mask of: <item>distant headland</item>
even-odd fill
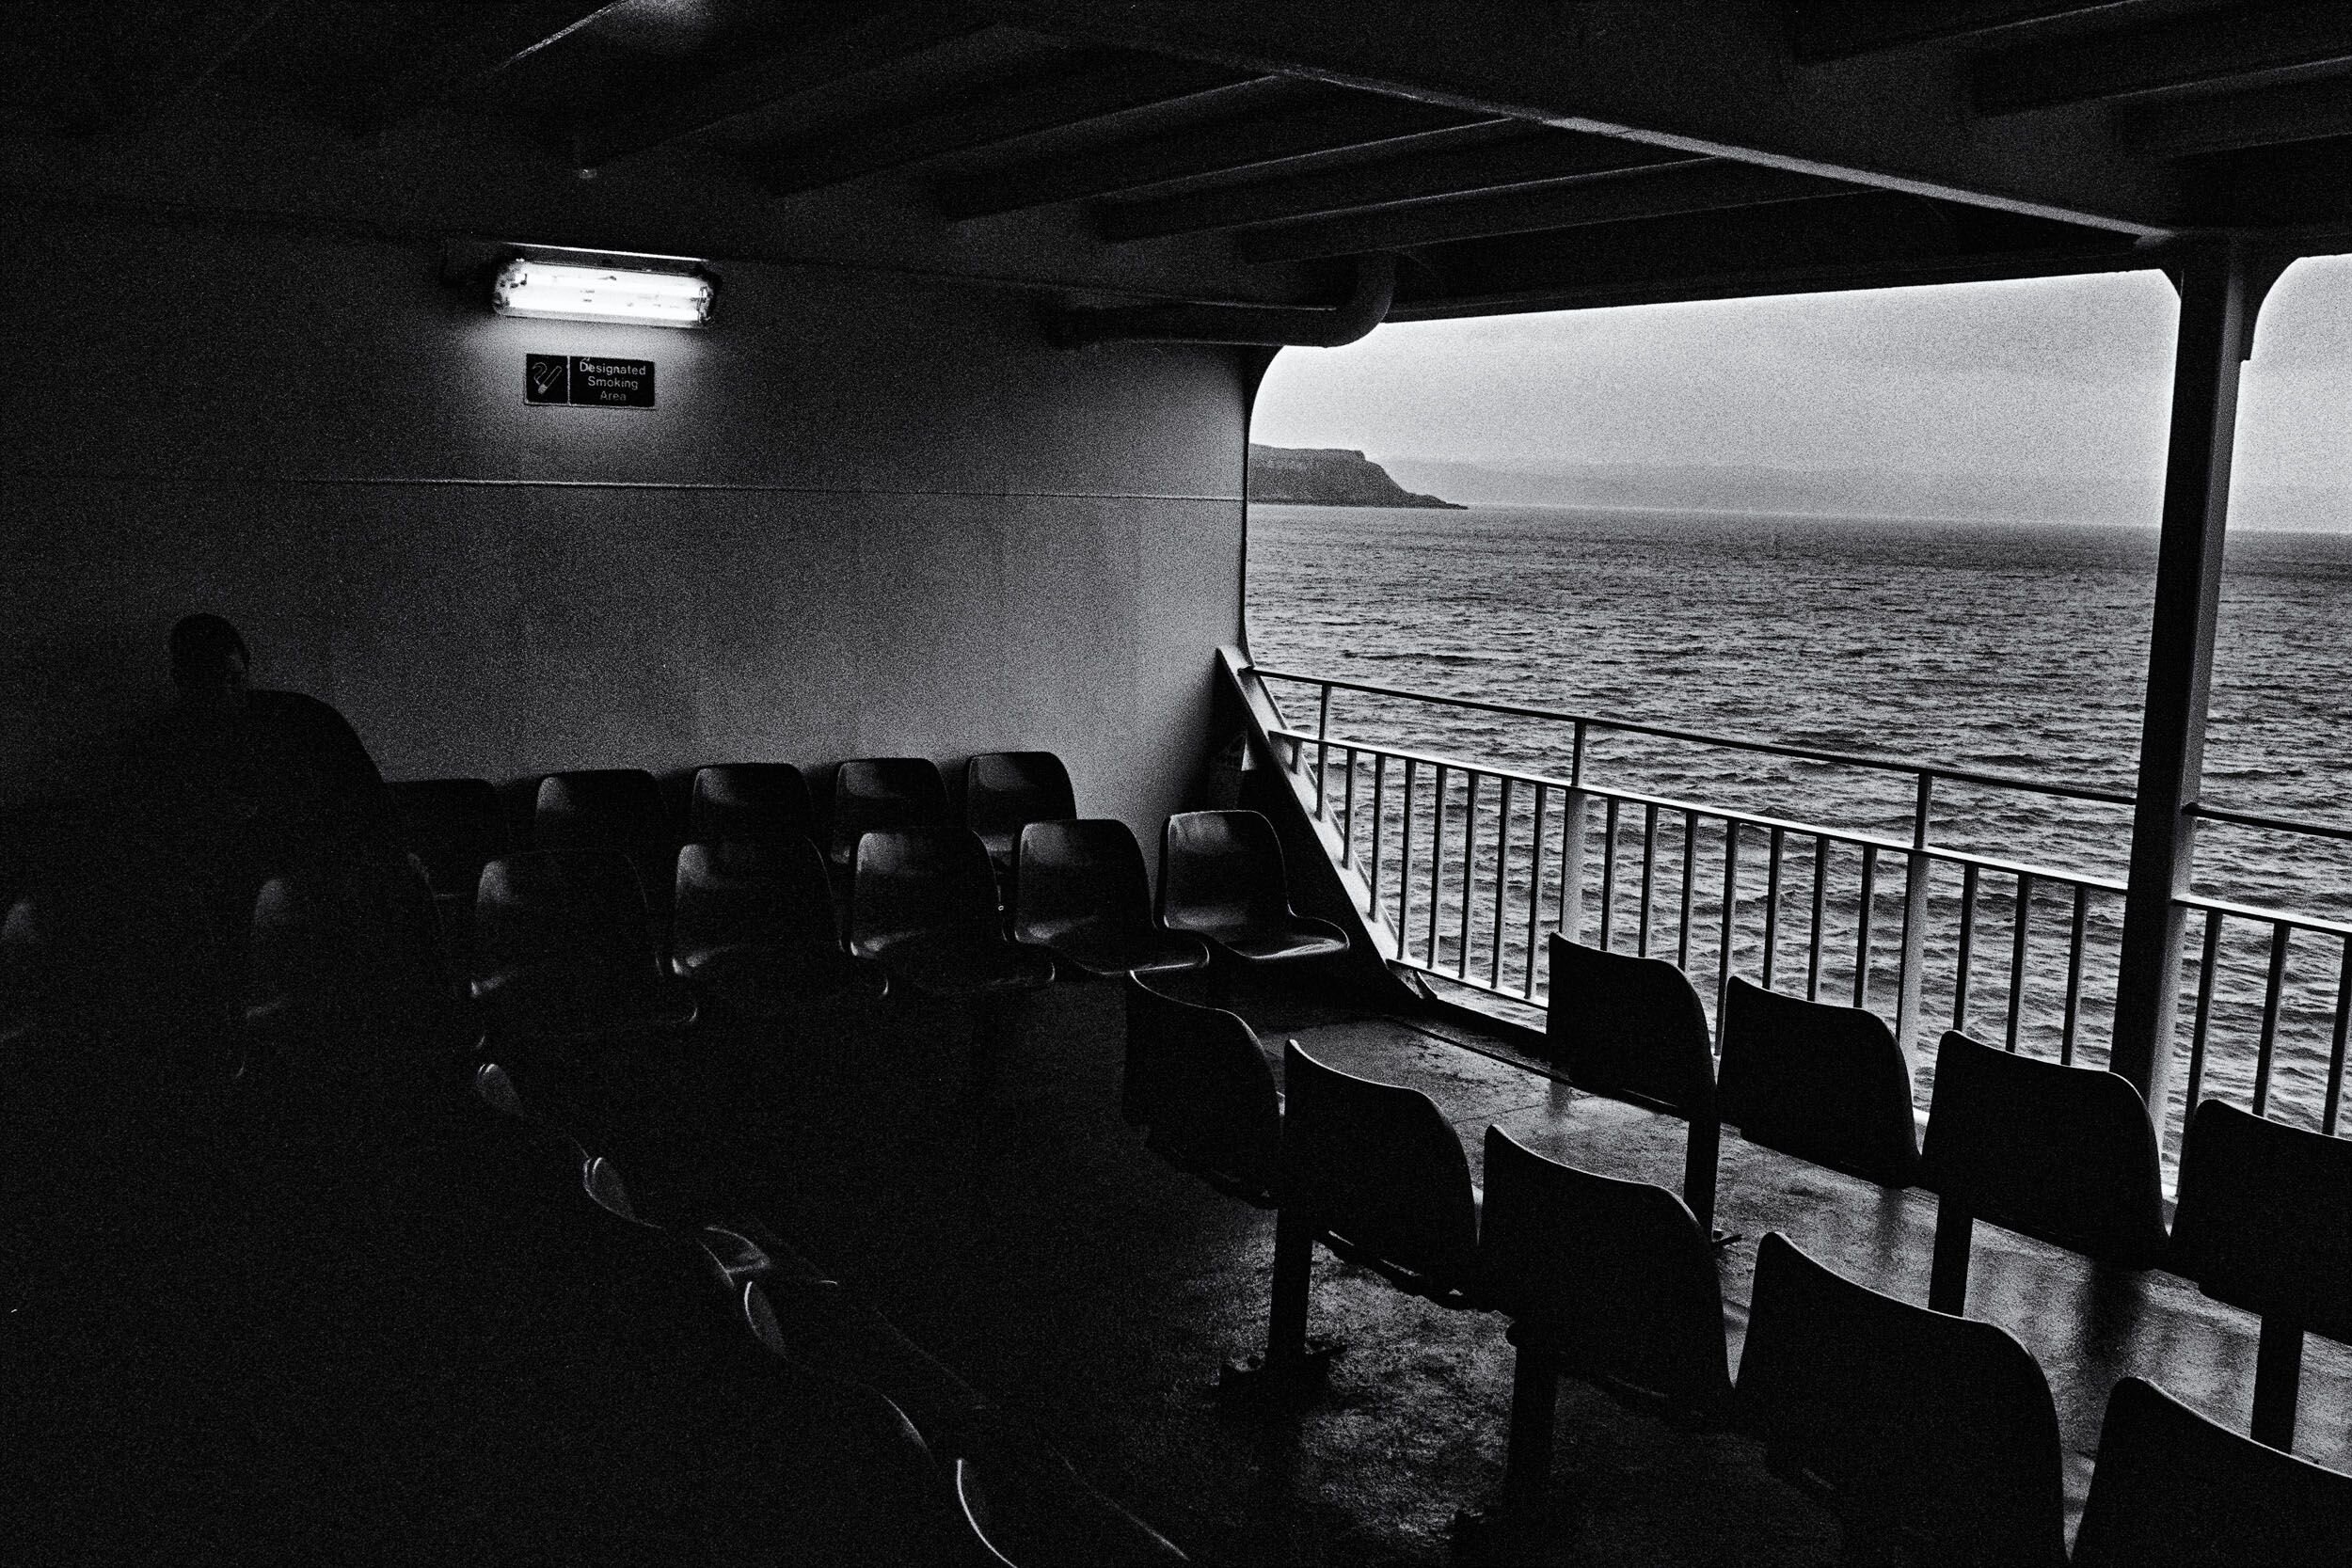
[[[1406,491],[1382,467],[1359,451],[1341,449],[1288,449],[1252,444],[1248,448],[1248,493],[1255,502],[1452,509],[1467,509],[1435,496]]]

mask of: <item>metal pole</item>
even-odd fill
[[[2193,819],[2187,813],[2200,791],[2240,374],[2268,270],[2257,281],[2242,241],[2213,241],[2185,251],[2170,268],[2181,300],[2158,565],[2110,1063],[2153,1106],[2163,1106],[2171,1062],[2185,893],[2191,881]]]
[[[1927,850],[1930,843],[1934,775],[1924,769],[1917,776],[1912,838],[1912,850],[1907,859],[1895,1036],[1907,1067],[1914,1061],[1914,1041],[1921,1015],[1931,867]]]

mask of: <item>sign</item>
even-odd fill
[[[597,356],[531,354],[526,356],[526,404],[644,408],[655,407],[655,363],[645,360],[623,360]]]

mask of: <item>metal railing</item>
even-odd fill
[[[1898,1038],[1931,1069],[1920,1034],[1932,1022],[2070,1062],[2104,1063],[2125,884],[2113,877],[2003,858],[1932,841],[1938,785],[1948,784],[2126,809],[2129,793],[1931,763],[1720,736],[1669,726],[1258,669],[1256,677],[1313,689],[1313,727],[1283,722],[1269,732],[1314,814],[1336,835],[1339,861],[1359,879],[1366,918],[1388,932],[1401,964],[1507,1004],[1542,1006],[1549,931],[1608,948],[1670,958],[1693,975],[1710,1010],[1733,974],[1812,998],[1892,1009]],[[2223,1016],[2256,1026],[2247,1100],[2258,1114],[2280,1114],[2337,1132],[2352,1003],[2352,923],[2194,895],[2180,900],[2198,942],[2184,958],[2186,1073],[2175,1073],[2166,1119],[2175,1131],[2186,1108],[2249,1072],[2219,1072]],[[1907,833],[1796,819],[1627,787],[1596,780],[1593,738],[1606,732],[1894,775],[1911,786]],[[1333,729],[1335,692],[1567,727],[1565,775],[1512,768]],[[2290,951],[2297,935],[2328,939],[2334,1006],[2322,1010],[2291,999]],[[2352,843],[2352,830],[2200,806],[2199,817]],[[2325,1047],[2283,1053],[2285,1014],[2304,1036],[2325,1032]],[[2233,980],[2259,954],[2265,958],[2258,994]],[[2283,1098],[2275,1089],[2288,1054],[2298,1092]]]

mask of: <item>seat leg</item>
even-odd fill
[[[1527,1342],[1515,1328],[1508,1337],[1517,1347],[1504,1475],[1494,1499],[1485,1510],[1457,1512],[1450,1528],[1458,1554],[1470,1560],[1518,1561],[1541,1539],[1563,1532],[1548,1503],[1555,1449],[1558,1368],[1553,1358]]]
[[[1931,1309],[1956,1315],[1964,1313],[1973,1235],[1973,1215],[1948,1196],[1940,1197],[1934,1238],[1929,1300]]]
[[[1304,1402],[1319,1392],[1336,1348],[1308,1338],[1306,1334],[1315,1231],[1310,1220],[1293,1206],[1278,1209],[1267,1342],[1264,1354],[1247,1367],[1228,1365],[1219,1378],[1219,1390],[1229,1396],[1250,1395],[1286,1403]]]
[[[1684,1201],[1701,1226],[1708,1230],[1710,1243],[1720,1248],[1740,1240],[1737,1233],[1713,1226],[1720,1143],[1720,1124],[1709,1111],[1689,1120],[1683,1189]]]
[[[2265,1315],[2261,1323],[2249,1433],[2259,1442],[2278,1449],[2292,1452],[2296,1430],[2304,1335],[2301,1325],[2276,1315]]]

